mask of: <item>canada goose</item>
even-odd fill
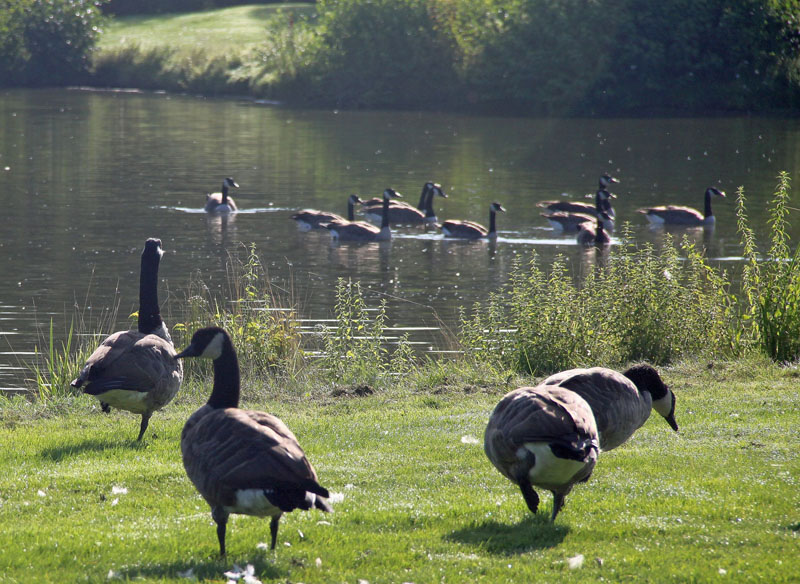
[[[312,229],[321,229],[325,228],[325,224],[335,221],[339,222],[354,221],[354,205],[362,202],[358,195],[353,194],[348,197],[347,204],[347,220],[339,215],[334,213],[310,209],[304,209],[292,215],[291,218],[297,222],[298,228],[302,231],[308,231]]]
[[[211,193],[206,195],[205,211],[211,213],[229,213],[237,211],[237,207],[233,199],[227,195],[229,187],[239,188],[239,185],[230,177],[223,178],[221,193]]]
[[[566,200],[552,200],[539,202],[536,206],[545,208],[552,212],[584,213],[595,217],[599,211],[605,211],[611,218],[615,217],[615,213],[611,204],[610,199],[614,197],[607,189],[610,184],[619,183],[619,180],[606,173],[601,176],[599,180],[599,187],[595,194],[595,203],[593,204],[583,202]]]
[[[389,213],[389,203],[392,198],[403,196],[390,188],[386,188],[383,194],[382,220],[380,228],[363,221],[347,221],[343,222],[335,221],[326,224],[325,227],[331,231],[332,239],[344,241],[387,241],[391,239],[391,235]]]
[[[410,224],[435,223],[437,220],[433,206],[433,200],[435,196],[448,197],[440,185],[429,181],[423,187],[417,207],[412,206],[404,202],[396,201],[390,201],[389,216],[391,224]],[[382,201],[376,197],[362,203],[362,207],[366,218],[376,222],[382,220]]]
[[[610,237],[604,228],[605,221],[603,220],[603,216],[608,216],[602,211],[602,215],[598,215],[597,219],[589,222],[581,223],[578,227],[577,241],[580,245],[589,246],[593,245],[598,246],[603,246],[610,245],[611,241]]]
[[[189,417],[182,431],[181,448],[184,467],[191,481],[211,508],[212,517],[216,524],[221,556],[225,554],[226,523],[231,513],[263,517],[270,516],[271,549],[275,550],[279,521],[283,513],[299,509],[317,508],[327,512],[333,511],[326,499],[330,492],[319,484],[317,475],[291,430],[278,418],[265,412],[239,409],[240,383],[238,360],[231,339],[223,329],[209,326],[194,333],[190,343],[176,358],[200,357],[213,359],[214,383],[208,402]]]
[[[88,359],[79,376],[71,382],[71,386],[82,389],[83,393],[96,396],[100,401],[103,411],[109,412],[111,406],[142,415],[138,440],[142,439],[153,412],[165,406],[176,394],[181,384],[183,372],[182,364],[174,360],[175,350],[166,326],[161,318],[157,294],[158,267],[162,255],[161,240],[148,238],[141,256],[138,323],[137,329],[117,332],[107,337]]]
[[[713,187],[706,188],[704,196],[704,213],[690,207],[670,205],[639,209],[638,212],[645,214],[649,222],[654,225],[709,226],[715,224],[715,218],[712,211],[711,202],[712,195],[716,196],[725,197],[725,193]]]
[[[574,392],[555,386],[540,385],[536,387],[523,387],[507,393],[493,410],[485,432],[484,449],[489,459],[502,474],[519,486],[526,503],[532,514],[537,512],[539,499],[532,486],[537,486],[552,491],[554,499],[551,521],[555,519],[573,485],[588,480],[596,463],[599,452],[597,427],[589,404]]]
[[[469,239],[494,239],[497,237],[496,226],[496,212],[505,212],[505,210],[499,202],[494,202],[490,204],[490,217],[488,230],[480,224],[475,222],[464,220],[448,220],[441,224],[440,227],[446,237]]]
[[[584,213],[556,212],[540,213],[541,216],[545,218],[556,231],[561,231],[565,233],[577,232],[581,231],[581,223],[591,223],[595,221],[595,217]],[[598,215],[602,221],[603,225],[603,229],[610,232],[614,230],[614,220],[604,211],[600,211]]]
[[[573,369],[554,374],[543,381],[542,386],[556,386],[573,391],[588,402],[594,414],[598,429],[601,449],[605,451],[615,448],[623,443],[640,427],[645,423],[653,409],[663,416],[672,429],[677,432],[678,428],[674,415],[676,396],[664,383],[655,369],[645,363],[628,368],[623,374],[611,369],[598,367],[587,369]]]

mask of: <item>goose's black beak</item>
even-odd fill
[[[176,354],[174,358],[177,359],[188,357],[196,357],[200,354],[193,344],[191,344],[184,349],[184,350],[177,354]]]
[[[665,418],[667,422],[674,431],[677,432],[679,431],[679,428],[673,414],[672,413],[665,417]]]

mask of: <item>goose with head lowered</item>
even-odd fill
[[[475,240],[480,239],[496,239],[497,235],[496,226],[496,212],[506,212],[504,207],[498,202],[492,202],[490,206],[489,229],[478,223],[466,220],[448,220],[439,225],[445,237],[467,239]]]
[[[226,214],[238,211],[235,201],[228,194],[230,187],[239,188],[239,186],[232,177],[227,177],[223,179],[221,192],[215,193],[211,193],[206,195],[205,211],[209,213]]]
[[[226,554],[226,527],[230,513],[270,518],[271,549],[275,549],[280,517],[296,509],[331,511],[328,490],[319,484],[317,475],[292,431],[277,417],[261,411],[239,409],[240,381],[237,356],[229,335],[219,327],[208,327],[195,332],[188,347],[179,353],[176,358],[199,357],[213,359],[214,383],[208,402],[191,415],[184,426],[181,437],[182,459],[187,475],[211,508],[212,517],[217,526],[217,534],[221,556]]]
[[[390,188],[386,188],[383,194],[382,219],[380,228],[363,221],[333,221],[324,225],[330,231],[333,240],[344,241],[362,241],[364,242],[387,241],[391,240],[391,235],[389,209],[389,203],[394,198],[403,196]]]
[[[702,213],[696,209],[684,206],[669,205],[639,209],[638,212],[644,214],[649,222],[653,225],[701,226],[712,226],[715,222],[715,218],[712,211],[711,200],[713,196],[726,197],[725,193],[713,187],[706,188],[704,196],[704,210]]]
[[[137,440],[141,440],[153,412],[163,407],[173,399],[179,389],[183,374],[182,364],[174,359],[175,351],[166,326],[161,318],[157,295],[158,268],[162,254],[161,240],[148,238],[141,257],[138,322],[137,329],[117,332],[107,337],[88,359],[79,376],[71,382],[72,386],[100,400],[103,411],[108,412],[113,407],[142,415],[140,430]]]
[[[606,246],[611,244],[611,238],[604,228],[605,222],[602,217],[607,217],[606,213],[602,212],[597,218],[580,224],[576,238],[578,244],[585,246]]]
[[[433,201],[435,196],[447,198],[446,194],[438,183],[429,181],[424,184],[417,207],[398,201],[391,201],[389,208],[389,219],[392,224],[425,224],[436,223],[437,219],[433,206]],[[382,200],[378,198],[373,198],[362,203],[365,217],[371,221],[378,222],[382,220]]]
[[[580,231],[582,224],[595,222],[596,217],[583,213],[557,212],[550,212],[548,213],[540,213],[550,224],[554,231],[559,231],[565,233],[576,233]],[[614,230],[615,225],[613,219],[604,211],[600,211],[597,215],[603,223],[603,229],[610,232]]]
[[[354,221],[354,204],[363,202],[357,194],[351,194],[347,200],[347,217],[346,219],[337,214],[313,209],[304,209],[292,215],[291,218],[297,222],[298,229],[302,231],[309,231],[313,229],[324,229],[327,223],[336,222],[350,222]]]
[[[539,207],[545,208],[550,212],[582,213],[595,217],[602,210],[612,218],[616,216],[610,201],[616,195],[612,195],[608,190],[609,185],[619,183],[619,180],[606,173],[599,178],[599,187],[595,194],[595,204],[568,200],[556,200],[542,201],[536,204]]]
[[[653,367],[646,364],[639,364],[631,367],[622,373],[607,368],[597,367],[585,369],[573,369],[554,374],[543,381],[541,386],[565,388],[581,396],[590,406],[597,424],[601,449],[605,451],[613,449],[627,441],[649,418],[651,410],[655,409],[676,433],[679,429],[674,416],[676,399],[674,394],[666,385]]]
[[[533,487],[537,486],[551,491],[554,497],[551,521],[554,521],[562,506],[566,496],[577,482],[586,482],[592,474],[599,454],[597,426],[588,403],[574,392],[555,386],[522,387],[506,394],[494,409],[485,432],[484,447],[487,456],[495,467],[507,478],[519,486],[529,510],[533,513],[538,511],[539,498]]]

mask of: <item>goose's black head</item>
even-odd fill
[[[674,394],[663,381],[656,370],[652,366],[645,364],[641,364],[632,366],[622,374],[632,381],[640,392],[649,392],[652,398],[653,409],[663,416],[674,431],[678,432],[678,426],[674,417],[675,404],[676,399]]]
[[[439,196],[447,199],[447,194],[443,190],[442,186],[440,184],[430,181],[425,184],[425,189],[432,192],[433,196]]]
[[[364,201],[360,198],[360,196],[356,194],[351,194],[348,199],[349,203],[355,205],[356,203],[364,205]]]
[[[146,240],[146,242],[142,254],[143,257],[159,258],[159,259],[163,256],[162,243],[160,239],[154,238],[150,238]]]
[[[492,202],[490,206],[490,210],[494,212],[506,212],[505,208],[498,202]]]
[[[217,359],[227,350],[232,348],[232,343],[230,338],[226,331],[219,327],[208,327],[197,330],[193,335],[189,345],[182,351],[175,356],[175,358],[197,357],[208,358],[213,360]]]
[[[223,187],[224,187],[231,188],[229,187],[239,188],[239,186],[232,177],[227,177],[223,179]]]
[[[609,173],[604,173],[599,180],[599,185],[601,189],[605,189],[611,184],[616,184],[620,182],[619,180],[613,177]]]
[[[709,187],[706,191],[706,195],[713,195],[722,197],[726,197],[726,196],[725,192],[719,190],[714,187]]]
[[[392,199],[393,198],[403,198],[403,196],[402,195],[391,188],[386,188],[383,193],[383,197],[384,201],[388,201]]]

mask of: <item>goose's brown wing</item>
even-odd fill
[[[235,491],[242,489],[276,489],[308,491],[328,498],[328,491],[317,483],[317,476],[294,435],[279,418],[263,412],[241,410],[236,408],[214,409],[206,406],[207,411],[204,415],[191,417],[184,428],[181,442],[184,462],[187,473],[203,496],[211,502],[230,504],[235,500]]]

